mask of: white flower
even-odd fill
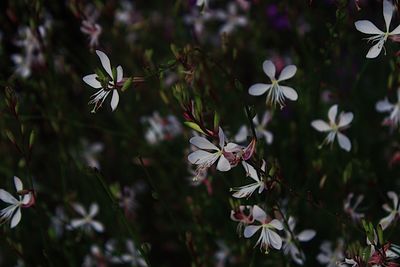
[[[31,206],[33,200],[34,202],[33,196],[31,192],[26,192],[23,188],[23,183],[18,177],[14,176],[14,183],[16,191],[18,195],[18,199],[16,198],[6,191],[0,188],[0,200],[10,205],[0,211],[0,224],[10,221],[10,228],[13,228],[17,226],[21,219],[22,214],[21,213],[21,207],[27,207]]]
[[[336,136],[338,140],[339,146],[343,149],[347,151],[351,151],[351,143],[349,139],[344,135],[340,131],[348,128],[354,117],[352,112],[346,112],[348,113],[341,112],[339,116],[338,123],[336,118],[337,116],[337,111],[338,107],[337,105],[333,105],[328,112],[329,124],[321,120],[316,120],[312,121],[311,126],[318,131],[323,132],[329,132],[322,145],[326,144],[333,144]]]
[[[200,7],[203,6],[206,8],[208,8],[209,4],[209,0],[197,0],[196,3],[196,5]]]
[[[363,195],[359,195],[356,199],[354,203],[352,203],[352,200],[354,195],[353,193],[349,193],[344,203],[343,210],[351,217],[354,222],[356,222],[364,218],[365,215],[366,214],[357,212],[356,210],[364,198],[364,196]]]
[[[97,203],[92,203],[90,207],[89,214],[82,205],[77,203],[75,203],[72,205],[75,211],[83,217],[83,218],[76,219],[72,219],[70,225],[70,229],[74,229],[81,228],[88,232],[92,229],[100,233],[104,231],[104,227],[103,224],[95,220],[94,219],[94,218],[97,214],[99,210],[99,207]]]
[[[384,32],[380,30],[371,22],[367,20],[361,20],[355,22],[355,26],[357,30],[363,33],[373,35],[373,36],[366,39],[375,44],[369,50],[366,56],[368,58],[376,58],[384,47],[384,44],[389,36],[394,35],[400,34],[400,25],[396,27],[393,31],[389,32],[391,20],[392,20],[393,12],[395,8],[391,2],[387,0],[383,0],[383,14],[386,26],[386,31]]]
[[[225,141],[225,136],[222,129],[219,127],[219,147],[216,146],[206,139],[206,138],[198,136],[192,137],[189,142],[195,146],[200,149],[189,154],[188,159],[190,163],[198,165],[198,170],[207,169],[212,165],[218,160],[217,166],[217,170],[222,171],[228,171],[231,169],[231,165],[224,155]],[[205,150],[213,151],[212,153]]]
[[[389,213],[389,215],[381,219],[379,223],[382,227],[383,231],[384,230],[396,219],[397,219],[400,214],[400,210],[399,203],[398,195],[394,192],[393,191],[389,191],[388,193],[387,191],[387,195],[392,201],[393,205],[391,208],[386,202],[382,207],[385,211]]]
[[[149,144],[153,145],[165,140],[170,140],[175,137],[182,133],[182,129],[181,124],[175,116],[169,115],[165,117],[161,117],[158,112],[154,112],[151,117],[144,117],[141,119],[142,123],[147,123],[151,127],[148,127],[145,133],[145,139]]]
[[[296,221],[293,217],[289,217],[288,222],[288,226],[289,224],[290,231],[287,229],[285,229],[285,235],[286,235],[283,241],[284,242],[283,249],[283,250],[286,255],[290,255],[294,262],[295,262],[300,265],[303,265],[305,260],[305,256],[303,252],[301,252],[297,246],[297,245],[293,239],[292,232],[294,235],[294,230],[296,225]],[[316,234],[315,230],[308,229],[304,230],[295,236],[296,239],[301,242],[306,242],[312,239],[313,239]]]
[[[99,38],[102,32],[102,27],[98,24],[92,21],[88,20],[83,20],[80,28],[81,32],[87,35],[88,35],[89,41],[89,46],[93,48],[94,47],[98,46],[99,42]]]
[[[249,89],[249,94],[254,96],[258,96],[263,94],[268,91],[267,97],[266,101],[268,105],[274,105],[279,104],[282,109],[285,105],[284,103],[285,97],[295,102],[298,98],[298,93],[292,88],[287,86],[283,86],[279,84],[280,82],[291,78],[296,74],[297,68],[295,65],[289,65],[284,68],[279,75],[278,79],[275,78],[276,72],[276,68],[273,62],[269,60],[263,61],[263,69],[265,73],[270,79],[272,83],[268,84],[259,83],[252,85]]]
[[[261,223],[261,225],[249,225],[245,227],[244,234],[244,238],[249,238],[253,236],[257,231],[261,229],[261,233],[259,238],[255,246],[260,245],[260,250],[264,249],[267,254],[270,246],[278,250],[282,248],[282,238],[273,230],[282,230],[283,226],[281,222],[277,219],[269,220],[267,218],[267,214],[258,206],[254,204],[252,214],[254,219]]]
[[[324,241],[321,245],[320,248],[321,252],[317,255],[317,261],[321,264],[325,265],[327,267],[336,267],[338,262],[339,262],[343,261],[344,257],[343,248],[343,240],[339,239],[341,240],[338,240],[338,244],[334,251],[332,249],[332,243],[328,241]]]
[[[146,262],[143,258],[139,250],[137,250],[135,245],[133,241],[129,239],[127,239],[125,244],[126,248],[126,252],[121,254],[117,253],[116,245],[114,240],[110,240],[106,245],[106,254],[110,260],[111,263],[116,264],[126,264],[129,266],[147,267],[148,266]]]
[[[94,107],[91,113],[95,113],[98,108],[101,107],[108,94],[112,91],[111,107],[114,112],[118,104],[119,100],[118,88],[121,84],[123,79],[123,70],[121,66],[116,67],[116,76],[114,81],[113,72],[110,63],[110,61],[106,54],[102,51],[96,50],[96,53],[98,56],[104,69],[108,75],[103,84],[100,78],[97,74],[93,74],[87,75],[83,77],[83,81],[87,84],[96,89],[101,89],[91,96],[91,101],[89,101],[89,104],[94,104]]]
[[[266,127],[268,123],[271,119],[271,113],[268,111],[266,111],[263,116],[261,123],[260,123],[257,115],[253,118],[253,122],[255,129],[257,137],[258,138],[265,138],[265,140],[267,144],[271,144],[273,141],[273,135],[270,131],[266,130]],[[243,125],[235,136],[235,141],[239,143],[246,141],[247,137],[249,134],[249,130],[247,126]]]
[[[87,140],[82,140],[82,144],[83,148],[82,156],[88,166],[93,168],[100,169],[100,164],[97,158],[98,154],[103,151],[104,147],[103,143],[97,142],[88,144]]]
[[[248,21],[246,17],[238,15],[237,9],[237,5],[233,2],[228,5],[228,9],[227,12],[220,10],[216,12],[215,16],[216,18],[225,22],[222,26],[219,31],[220,34],[226,33],[227,34],[231,33],[236,27],[240,26],[242,27],[247,25]]]
[[[387,124],[395,128],[399,127],[400,121],[400,88],[398,88],[397,91],[397,103],[393,104],[388,101],[388,97],[383,100],[377,102],[376,105],[376,110],[383,113],[390,113],[390,115],[384,120],[384,124]]]
[[[236,188],[231,189],[232,191],[236,191],[232,196],[236,198],[250,197],[253,193],[254,191],[258,190],[259,195],[265,188],[265,184],[263,180],[259,178],[257,172],[254,167],[242,160],[242,164],[247,173],[246,175],[253,179],[256,182],[247,185]],[[266,164],[264,160],[262,165],[261,170],[265,172],[266,170]]]

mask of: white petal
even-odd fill
[[[355,22],[355,26],[357,30],[363,33],[370,34],[376,34],[374,35],[384,34],[384,32],[383,32],[376,27],[373,23],[367,20],[361,20]]]
[[[83,77],[83,81],[90,86],[96,89],[102,88],[102,86],[100,82],[96,79],[98,77],[97,74],[89,74],[91,75],[87,75]]]
[[[17,192],[20,191],[24,190],[23,189],[23,184],[22,182],[18,177],[14,176],[14,184]]]
[[[394,7],[391,1],[385,0],[383,2],[383,13],[385,21],[387,31],[389,31],[390,24],[391,22],[394,9]]]
[[[273,62],[269,60],[267,60],[263,62],[263,69],[265,73],[271,80],[275,79],[276,70],[275,66]]]
[[[339,144],[340,147],[347,151],[350,151],[351,149],[351,144],[350,140],[346,136],[339,132],[338,131],[337,136]]]
[[[22,198],[22,204],[26,205],[31,201],[32,197],[32,193],[28,192],[30,193],[24,195]]]
[[[254,225],[248,225],[250,226],[246,226],[244,230],[244,236],[245,238],[249,238],[255,234],[261,227],[261,225],[256,226]]]
[[[101,225],[101,223],[96,221],[92,221],[91,223],[90,221],[91,226],[95,229],[94,230],[100,233],[104,231],[104,227],[102,223]]]
[[[221,150],[225,145],[225,135],[221,127],[219,127],[219,131],[218,133],[219,139],[219,143]]]
[[[197,136],[190,138],[189,142],[195,146],[201,149],[215,150],[219,150],[217,147],[208,140],[206,138],[198,136]]]
[[[242,164],[246,172],[249,176],[250,177],[257,182],[261,181],[260,180],[258,176],[257,172],[254,167],[244,161],[242,161]]]
[[[234,138],[236,142],[240,142],[239,143],[246,141],[247,136],[248,134],[248,130],[246,125],[242,125],[239,130],[237,134],[236,134]]]
[[[73,209],[79,214],[83,216],[86,216],[87,214],[85,209],[82,205],[78,203],[73,203],[75,204],[72,204]]]
[[[121,82],[123,78],[123,69],[120,65],[116,68],[117,72],[117,82]]]
[[[292,78],[295,74],[297,70],[297,67],[294,65],[288,65],[282,70],[278,79],[278,81],[281,81],[286,80]]]
[[[253,207],[252,214],[254,219],[262,223],[264,223],[265,219],[266,219],[266,215],[265,211],[261,209],[258,205],[254,205]]]
[[[273,219],[270,223],[269,221],[269,225],[273,226],[275,229],[279,230],[283,230],[283,225],[279,220],[275,219]]]
[[[371,47],[366,56],[366,58],[376,58],[380,53],[383,47],[384,43],[384,39],[381,39],[380,41],[375,44],[375,45]]]
[[[339,122],[338,127],[342,127],[346,126],[351,123],[354,117],[354,116],[352,112],[348,112],[346,113],[342,113],[340,117],[339,118]]]
[[[206,162],[207,162],[211,165],[218,159],[218,155],[215,153],[211,153],[206,151],[200,150],[198,150],[188,155],[188,159],[190,163],[195,164],[202,164]]]
[[[394,107],[394,105],[389,102],[387,98],[384,98],[386,99],[377,102],[375,108],[376,106],[376,110],[380,112],[386,112],[391,111]]]
[[[391,32],[390,31],[390,35],[395,35],[400,34],[400,25],[398,26]]]
[[[21,209],[19,208],[17,208],[14,215],[13,216],[11,220],[10,227],[11,228],[15,228],[13,227],[17,226],[21,219]]]
[[[255,183],[247,185],[241,187],[235,188],[233,190],[238,192],[233,193],[232,196],[236,198],[241,198],[248,197],[252,195],[256,189],[260,187],[260,184],[258,183]],[[261,193],[260,191],[259,193]]]
[[[312,230],[305,230],[301,232],[298,235],[298,237],[299,241],[303,241],[303,242],[311,240],[316,235],[316,231]]]
[[[111,101],[111,106],[113,112],[117,107],[119,102],[119,95],[117,90],[115,89],[114,88]]]
[[[324,132],[330,131],[331,129],[330,125],[325,122],[326,121],[320,120],[315,120],[311,122],[311,126],[317,130],[317,131]]]
[[[287,98],[293,101],[296,101],[298,99],[298,95],[296,91],[292,88],[287,86],[282,86],[280,85],[279,87],[282,92],[285,96]]]
[[[250,95],[257,96],[264,94],[265,92],[271,88],[271,84],[266,84],[258,83],[251,86],[248,91]]]
[[[267,131],[262,131],[262,133],[264,136],[267,144],[271,144],[273,141],[273,134],[271,132]]]
[[[14,204],[18,203],[18,200],[16,198],[6,191],[2,189],[0,189],[0,200],[1,200],[6,203],[10,204]]]
[[[97,203],[92,203],[89,210],[89,216],[92,217],[93,217],[98,213],[99,207]]]
[[[267,229],[266,231],[269,242],[273,248],[277,249],[277,250],[281,249],[282,245],[282,240],[280,236],[276,233],[274,231],[270,230]]]
[[[329,110],[328,113],[328,117],[330,121],[330,122],[335,123],[336,123],[336,119],[338,107],[337,105],[333,105]]]
[[[222,171],[222,172],[229,171],[231,168],[231,166],[229,162],[225,157],[224,155],[221,155],[217,164],[217,170]]]
[[[103,67],[110,77],[113,78],[111,66],[110,61],[106,54],[103,52],[99,50],[96,50],[96,54],[97,54],[100,60]]]
[[[77,228],[85,224],[87,222],[83,219],[72,219],[70,224],[72,228]]]
[[[391,223],[392,223],[395,218],[396,214],[396,212],[391,212],[389,215],[381,219],[379,223],[381,226],[384,231]]]
[[[394,209],[396,209],[398,205],[399,199],[398,200],[398,195],[394,192],[393,191],[389,191],[388,193],[387,191],[387,196],[392,200]]]

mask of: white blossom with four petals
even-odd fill
[[[106,54],[102,51],[96,50],[96,54],[97,54],[100,60],[102,65],[108,76],[107,79],[106,84],[102,84],[98,75],[94,74],[87,75],[83,77],[83,81],[90,86],[96,89],[100,89],[96,93],[92,95],[89,104],[94,104],[94,107],[91,113],[95,113],[98,108],[101,107],[104,101],[112,91],[111,107],[113,112],[116,109],[119,102],[119,95],[118,91],[117,86],[121,86],[123,79],[123,70],[121,66],[117,66],[116,71],[116,76],[114,80],[113,71],[111,67],[110,61]]]
[[[298,94],[293,88],[286,86],[280,85],[280,82],[284,81],[293,77],[297,71],[297,67],[294,65],[289,65],[283,68],[277,80],[275,77],[276,73],[276,68],[273,62],[269,60],[263,61],[263,69],[265,73],[269,78],[271,80],[271,84],[258,83],[251,86],[248,91],[250,95],[257,96],[261,95],[267,92],[267,97],[266,101],[268,105],[274,105],[279,104],[282,109],[285,105],[284,103],[285,97],[295,102],[298,98]]]
[[[387,0],[383,0],[383,14],[386,26],[386,30],[384,31],[379,30],[371,21],[365,20],[356,21],[355,26],[357,30],[363,33],[372,35],[373,36],[366,39],[370,42],[375,43],[369,50],[366,56],[368,58],[376,58],[380,53],[382,49],[389,36],[396,35],[400,34],[400,25],[396,27],[393,31],[390,31],[390,26],[393,14],[395,8],[391,1]]]
[[[327,144],[333,144],[336,137],[341,148],[347,151],[351,151],[351,143],[348,137],[341,133],[341,131],[349,127],[352,121],[354,116],[352,112],[341,112],[337,121],[337,117],[338,106],[334,105],[328,110],[328,115],[329,123],[322,120],[315,120],[311,122],[311,126],[318,131],[323,132],[328,132],[327,136],[322,144],[322,145]]]
[[[261,122],[260,122],[258,117],[257,115],[252,119],[257,137],[258,138],[264,138],[267,144],[271,144],[273,141],[273,134],[269,131],[266,129],[267,125],[271,119],[271,112],[267,111],[266,111],[263,116]],[[249,136],[249,129],[246,125],[242,125],[237,133],[234,138],[236,142],[241,143],[247,140],[247,136]]]
[[[281,222],[277,219],[269,220],[265,211],[258,206],[254,204],[252,212],[253,218],[257,221],[261,223],[260,225],[249,225],[245,227],[244,232],[244,237],[249,238],[253,236],[257,232],[261,229],[261,233],[259,238],[255,246],[260,245],[260,249],[265,251],[265,253],[268,253],[270,247],[280,250],[282,246],[282,240],[280,236],[276,232],[276,230],[283,230],[283,226]]]
[[[384,122],[385,126],[387,124],[394,128],[397,128],[400,124],[400,88],[398,88],[397,91],[397,103],[393,104],[389,102],[388,97],[383,100],[381,100],[376,103],[376,110],[379,112],[386,113],[390,113],[390,115],[386,118],[385,118]]]
[[[88,213],[86,210],[82,205],[78,203],[74,203],[72,206],[76,212],[82,216],[82,218],[80,218],[72,219],[70,224],[69,227],[70,230],[75,229],[82,228],[86,231],[88,232],[92,230],[92,229],[100,233],[104,231],[104,227],[102,223],[96,220],[94,220],[94,217],[98,214],[99,208],[98,204],[96,203],[92,203],[90,207]]]

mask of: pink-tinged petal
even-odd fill
[[[85,209],[82,205],[78,203],[73,203],[75,204],[72,204],[73,209],[79,214],[82,216],[86,216],[87,214]]]
[[[21,180],[16,176],[14,176],[14,184],[17,192],[20,191],[24,190],[23,189],[23,184]]]
[[[244,147],[234,143],[231,142],[225,145],[227,146],[224,147],[224,151],[230,153],[236,152],[240,151],[244,149]]]
[[[252,214],[254,219],[262,223],[264,223],[265,220],[267,216],[264,210],[261,209],[258,205],[254,205],[253,208]]]
[[[18,200],[16,198],[6,191],[2,189],[0,189],[0,200],[1,200],[6,203],[10,204],[14,204],[18,203]]]
[[[375,45],[371,47],[366,56],[366,58],[376,58],[380,53],[383,47],[384,43],[384,39],[381,39],[380,41],[375,44]]]
[[[90,207],[89,214],[90,217],[94,217],[98,212],[99,211],[99,207],[97,203],[92,203]]]
[[[391,32],[390,31],[390,35],[396,35],[400,34],[400,25],[398,26]]]
[[[298,237],[299,241],[305,242],[310,240],[314,238],[316,234],[316,231],[309,229],[307,230],[305,230],[299,233],[297,237]]]
[[[290,99],[288,100],[296,101],[298,99],[298,95],[296,91],[292,88],[287,86],[282,86],[280,85],[279,87],[282,92],[286,98]]]
[[[121,82],[123,78],[123,68],[119,65],[116,70],[117,70],[117,82]]]
[[[216,153],[212,153],[205,151],[201,150],[197,150],[188,155],[188,159],[190,163],[195,164],[202,164],[208,161],[211,166],[218,158],[218,156]]]
[[[387,31],[389,31],[390,24],[392,19],[394,8],[394,7],[391,1],[385,0],[383,2],[383,14],[386,26]]]
[[[275,66],[273,62],[269,60],[267,60],[263,62],[263,69],[266,75],[272,80],[276,79],[275,78],[276,70]]]
[[[229,171],[231,168],[231,166],[229,162],[225,157],[224,155],[221,155],[218,161],[217,166],[217,170],[222,171],[222,172]]]
[[[119,94],[117,90],[115,89],[114,88],[111,101],[111,106],[113,112],[117,107],[119,102]]]
[[[294,65],[288,65],[282,70],[279,76],[278,81],[283,81],[291,78],[295,75],[297,71],[297,67]]]
[[[266,230],[267,237],[269,242],[272,247],[278,250],[280,250],[282,246],[282,240],[280,236],[272,230],[266,229],[265,232]]]
[[[374,35],[384,34],[384,32],[383,32],[376,27],[372,22],[365,20],[355,21],[355,26],[357,30],[363,33],[370,34],[376,34]]]
[[[348,152],[351,150],[351,143],[348,137],[339,132],[338,131],[337,135],[339,146],[343,149]]]
[[[258,176],[257,172],[253,166],[249,164],[244,161],[242,161],[242,164],[246,172],[247,177],[248,176],[257,182],[261,181],[260,180]]]
[[[108,74],[111,78],[113,78],[111,66],[110,61],[106,54],[103,52],[99,50],[96,50],[96,53],[98,56],[104,69]]]
[[[83,77],[83,81],[90,86],[96,89],[98,89],[102,88],[102,86],[100,82],[96,79],[98,77],[97,74],[89,74],[91,75],[87,75]]]
[[[380,112],[387,112],[391,111],[394,107],[394,105],[389,102],[387,98],[384,98],[386,99],[377,102],[375,108],[376,106],[376,110]]]
[[[192,137],[189,141],[191,144],[201,149],[214,150],[219,150],[217,147],[208,140],[206,138],[198,136],[194,136],[196,137]]]
[[[244,230],[244,236],[245,238],[249,238],[253,236],[261,227],[261,225],[256,226],[254,225],[248,225],[250,226],[246,226]]]
[[[338,111],[338,105],[334,105],[329,109],[328,113],[328,117],[331,123],[336,123],[337,109]]]
[[[325,122],[326,121],[320,120],[315,120],[311,122],[311,126],[318,131],[322,132],[326,132],[331,130],[331,129],[330,125]]]
[[[352,112],[348,112],[346,113],[342,113],[339,118],[339,122],[338,127],[344,127],[350,124],[352,121],[354,117],[353,113]]]
[[[271,88],[271,84],[266,84],[258,83],[251,86],[248,91],[250,95],[257,96],[264,94],[265,92]]]
[[[87,222],[83,219],[72,219],[70,224],[72,228],[78,228],[86,223]]]
[[[269,226],[270,225],[276,229],[279,230],[283,230],[283,226],[282,222],[281,222],[278,220],[277,219],[273,219],[273,220],[269,222]]]
[[[104,231],[104,227],[102,223],[95,221],[91,221],[90,223],[94,230],[100,233],[102,233]]]
[[[23,205],[26,205],[30,203],[33,196],[32,193],[28,192],[30,193],[26,194],[22,197],[22,201],[21,201]]]
[[[393,191],[389,191],[388,193],[387,191],[387,195],[392,201],[394,209],[396,209],[398,205],[399,199],[398,200],[398,195],[394,192]]]
[[[10,227],[11,228],[13,228],[17,226],[21,219],[21,209],[18,207],[15,212],[11,220]]]
[[[218,133],[219,139],[219,143],[221,150],[225,145],[225,135],[221,127],[219,127],[219,131]]]
[[[391,212],[389,215],[381,219],[379,223],[381,226],[384,231],[391,223],[392,223],[395,218],[396,214],[396,212]]]

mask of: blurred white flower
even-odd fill
[[[224,23],[220,29],[218,33],[222,34],[224,33],[229,34],[234,31],[235,28],[240,26],[241,27],[245,26],[249,23],[246,17],[238,14],[238,9],[237,5],[233,2],[232,2],[228,4],[227,11],[219,10],[215,11],[214,17],[219,20],[223,21]]]
[[[379,223],[382,227],[383,231],[384,230],[395,220],[399,217],[400,213],[399,201],[398,196],[395,192],[391,191],[389,191],[388,193],[387,191],[387,195],[392,201],[392,207],[388,205],[390,204],[385,203],[382,207],[385,211],[389,213],[386,217],[382,218]]]
[[[251,86],[248,91],[250,95],[257,96],[261,95],[268,91],[267,96],[266,103],[269,105],[274,106],[278,103],[282,109],[285,105],[284,103],[285,97],[295,102],[298,98],[298,94],[293,88],[286,86],[278,84],[283,81],[292,78],[295,74],[298,68],[294,65],[289,65],[283,68],[277,80],[275,77],[276,73],[276,68],[273,62],[269,60],[263,61],[263,69],[266,75],[268,76],[272,83],[268,84],[258,83]]]
[[[99,91],[92,95],[89,104],[94,104],[94,109],[93,107],[92,113],[96,113],[97,109],[101,107],[104,101],[108,95],[111,91],[113,92],[111,102],[111,107],[114,112],[118,104],[119,100],[118,87],[122,86],[123,76],[123,70],[121,66],[116,67],[115,77],[114,77],[109,58],[107,56],[104,52],[97,50],[96,49],[96,53],[100,60],[102,65],[108,76],[103,77],[99,77],[97,73],[84,76],[83,81],[90,86],[96,89],[99,89]]]
[[[190,163],[198,165],[198,169],[199,171],[207,169],[211,166],[217,161],[217,170],[222,171],[228,171],[231,169],[231,165],[224,155],[224,150],[227,145],[225,145],[225,136],[223,130],[219,127],[219,147],[216,146],[206,139],[206,138],[198,136],[192,137],[189,142],[195,146],[200,149],[195,151],[188,155],[188,159]],[[214,151],[209,153],[207,150]]]
[[[100,164],[97,158],[98,154],[103,151],[104,147],[104,144],[99,142],[90,143],[90,144],[86,141],[88,140],[83,140],[82,142],[83,146],[83,150],[82,154],[83,158],[88,166],[93,168],[100,169]]]
[[[252,212],[253,218],[261,224],[259,225],[249,225],[245,227],[244,233],[244,237],[249,238],[253,236],[257,231],[261,229],[261,233],[259,237],[255,246],[260,245],[260,249],[265,251],[265,253],[268,253],[270,247],[280,250],[282,246],[282,240],[280,236],[274,230],[283,230],[283,225],[279,220],[275,219],[271,220],[267,218],[267,213],[258,206],[254,204]]]
[[[196,3],[197,6],[207,8],[208,10],[209,5],[209,1],[211,0],[197,0]]]
[[[253,193],[254,191],[258,190],[259,195],[265,188],[265,184],[263,180],[264,179],[260,179],[258,174],[254,167],[244,161],[241,162],[243,166],[246,171],[246,176],[247,176],[251,178],[256,182],[247,185],[235,188],[232,188],[231,191],[235,191],[232,196],[236,198],[250,197]],[[263,159],[263,163],[261,169],[261,170],[265,172],[266,170],[266,163]]]
[[[203,33],[204,29],[204,24],[211,19],[212,19],[211,13],[207,12],[200,13],[198,9],[191,9],[191,10],[190,14],[186,14],[183,18],[183,21],[188,25],[189,25],[193,26],[194,32],[196,35],[196,37],[198,37]]]
[[[390,115],[386,118],[385,119],[383,123],[384,125],[388,125],[394,128],[398,127],[400,123],[400,88],[398,88],[397,91],[397,103],[393,104],[389,102],[388,97],[383,100],[377,102],[376,105],[376,109],[378,112],[385,113],[390,113]]]
[[[285,229],[285,237],[283,240],[284,244],[283,245],[283,250],[285,255],[290,255],[294,262],[295,262],[300,265],[303,265],[305,260],[305,256],[304,254],[298,247],[295,240],[293,240],[293,238],[292,234],[296,235],[295,236],[295,239],[299,241],[300,242],[305,242],[309,241],[315,237],[317,231],[309,229],[301,231],[299,234],[295,234],[294,230],[296,225],[296,222],[294,218],[290,216],[288,220],[288,224],[290,229]]]
[[[332,243],[329,241],[325,241],[321,244],[320,248],[320,252],[317,256],[317,261],[321,264],[327,267],[336,267],[338,262],[340,262],[344,260],[344,256],[343,249],[344,244],[343,240],[339,239],[337,245],[337,246],[333,251],[332,247]]]
[[[169,115],[165,117],[161,117],[158,112],[154,112],[151,117],[142,117],[141,122],[149,125],[145,133],[145,138],[148,143],[153,145],[166,140],[170,140],[182,133],[182,128],[181,124],[175,116]]]
[[[89,45],[91,48],[96,47],[99,45],[99,38],[102,32],[102,27],[98,24],[89,20],[83,20],[80,28],[81,32],[87,35],[88,35],[89,41]]]
[[[86,255],[82,264],[82,267],[107,267],[107,260],[99,246],[95,245],[92,245],[90,249],[90,253],[87,255]]]
[[[364,215],[366,214],[357,212],[356,209],[357,209],[364,198],[364,196],[363,195],[359,195],[354,202],[353,204],[352,202],[352,198],[353,200],[354,195],[353,193],[349,193],[345,201],[344,202],[344,207],[343,205],[344,212],[348,214],[352,219],[354,222],[358,222],[359,221],[366,216]]]
[[[215,252],[214,256],[215,260],[215,267],[225,267],[227,262],[232,262],[232,258],[231,251],[225,243],[221,240],[217,240],[217,244],[219,249]]]
[[[127,264],[128,266],[143,267],[147,267],[146,261],[144,259],[136,248],[135,243],[131,240],[129,239],[125,241],[126,252],[122,253],[119,253],[116,248],[116,243],[114,240],[110,240],[110,241],[106,243],[106,255],[107,253],[109,259],[112,264]]]
[[[26,208],[31,206],[34,202],[34,198],[33,194],[29,191],[23,189],[23,183],[18,177],[14,176],[14,183],[16,191],[18,198],[16,198],[6,191],[0,188],[0,200],[10,205],[0,211],[0,224],[6,223],[6,222],[10,221],[10,228],[16,227],[20,221],[22,216],[21,212],[21,208]]]
[[[333,105],[328,112],[329,124],[322,120],[315,120],[311,122],[311,126],[320,132],[328,132],[327,136],[321,145],[328,144],[333,144],[336,136],[338,140],[339,146],[343,149],[347,151],[351,151],[351,143],[349,139],[345,135],[339,132],[349,127],[354,117],[352,112],[341,112],[337,123],[337,113],[338,107],[337,105]]]
[[[366,39],[370,42],[375,43],[369,50],[366,56],[368,58],[376,58],[380,53],[388,37],[395,35],[400,34],[400,25],[396,27],[393,31],[390,32],[390,25],[395,8],[391,1],[387,0],[383,0],[383,14],[386,26],[386,31],[384,32],[378,29],[371,21],[365,20],[356,21],[355,26],[357,30],[363,33],[373,35],[373,36]],[[385,53],[386,55],[386,50]]]
[[[257,137],[258,138],[264,138],[267,144],[271,144],[273,141],[273,134],[265,128],[271,119],[271,114],[268,110],[263,115],[261,123],[260,122],[257,115],[252,120],[254,125]],[[247,136],[249,136],[250,132],[249,128],[245,125],[244,125],[242,126],[241,126],[238,132],[235,136],[234,138],[236,142],[241,143],[247,140]]]
[[[62,236],[64,232],[64,227],[66,224],[68,220],[63,207],[61,206],[57,206],[55,212],[55,213],[51,218],[51,227],[54,231],[56,237],[58,238]]]
[[[92,229],[100,233],[104,231],[104,227],[103,224],[98,221],[94,220],[94,218],[97,214],[99,210],[99,207],[97,203],[92,203],[89,210],[89,214],[86,210],[82,205],[78,203],[74,203],[72,206],[75,211],[80,215],[83,217],[81,218],[72,219],[69,226],[69,229],[72,230],[80,228],[89,233]]]

